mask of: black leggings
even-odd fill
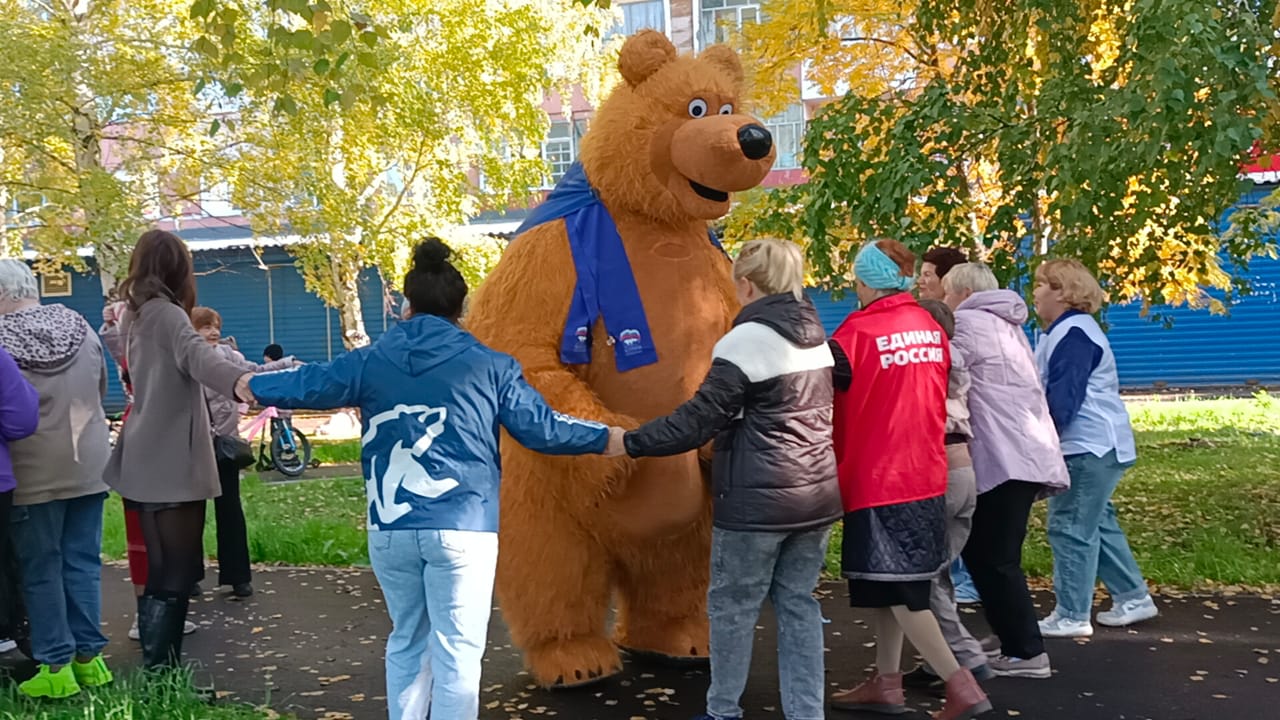
[[[199,581],[203,572],[203,534],[205,522],[206,501],[199,501],[181,504],[161,510],[142,510],[139,515],[147,551],[148,565],[147,593],[155,597],[186,597],[195,583]]]

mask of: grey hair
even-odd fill
[[[956,265],[949,270],[942,280],[944,290],[950,292],[961,291],[980,292],[998,289],[999,285],[995,276],[988,266],[982,263],[969,262]]]
[[[0,300],[12,300],[39,299],[39,288],[35,276],[27,263],[19,259],[0,259]]]

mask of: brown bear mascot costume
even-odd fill
[[[518,358],[530,383],[560,412],[627,428],[668,413],[692,396],[710,367],[713,345],[729,328],[737,310],[730,263],[706,224],[729,211],[729,193],[757,186],[771,169],[775,156],[769,132],[739,110],[744,80],[739,57],[727,47],[709,47],[699,57],[680,56],[665,35],[645,30],[626,40],[617,65],[625,82],[599,108],[581,144],[580,160],[524,225],[473,300],[465,324],[483,343]],[[637,461],[599,457],[563,458],[538,455],[504,436],[497,595],[506,622],[536,681],[545,687],[583,685],[620,671],[619,648],[677,659],[705,659],[709,653],[705,596],[709,579],[710,500],[697,453]],[[613,597],[620,611],[612,638],[606,625]]]

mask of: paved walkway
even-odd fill
[[[997,708],[992,718],[1020,717],[1026,720],[1239,720],[1280,717],[1280,599],[1241,596],[1232,598],[1160,598],[1162,617],[1131,631],[1102,629],[1089,642],[1049,641],[1056,674],[1050,681],[996,679],[986,686]],[[385,711],[381,658],[388,622],[373,575],[367,571],[323,569],[274,569],[258,571],[254,581],[259,593],[245,603],[206,592],[192,607],[200,631],[186,639],[186,655],[201,662],[221,692],[248,702],[263,703],[303,718],[380,719]],[[492,720],[554,715],[575,720],[685,720],[702,711],[707,672],[628,662],[623,675],[584,689],[549,693],[532,688],[496,612],[486,659],[481,719]],[[846,687],[873,661],[872,638],[861,613],[848,608],[842,585],[830,585],[822,591],[828,624],[828,685]],[[749,718],[782,718],[776,688],[777,661],[772,620],[767,608],[758,625],[752,679],[743,703]],[[140,661],[137,643],[125,639],[133,611],[133,597],[122,567],[110,567],[104,574],[104,613],[113,665],[124,668]],[[909,699],[920,710],[937,709],[938,701],[923,694]],[[828,717],[859,717],[833,711]]]

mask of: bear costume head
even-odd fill
[[[737,53],[725,46],[710,46],[698,56],[678,56],[676,49],[664,34],[647,29],[628,38],[621,50],[618,66],[625,83],[617,88],[597,111],[590,131],[583,137],[580,158],[586,176],[611,212],[644,215],[664,224],[714,220],[730,210],[729,193],[757,187],[771,169],[776,157],[771,135],[758,121],[740,112],[744,75]]]

